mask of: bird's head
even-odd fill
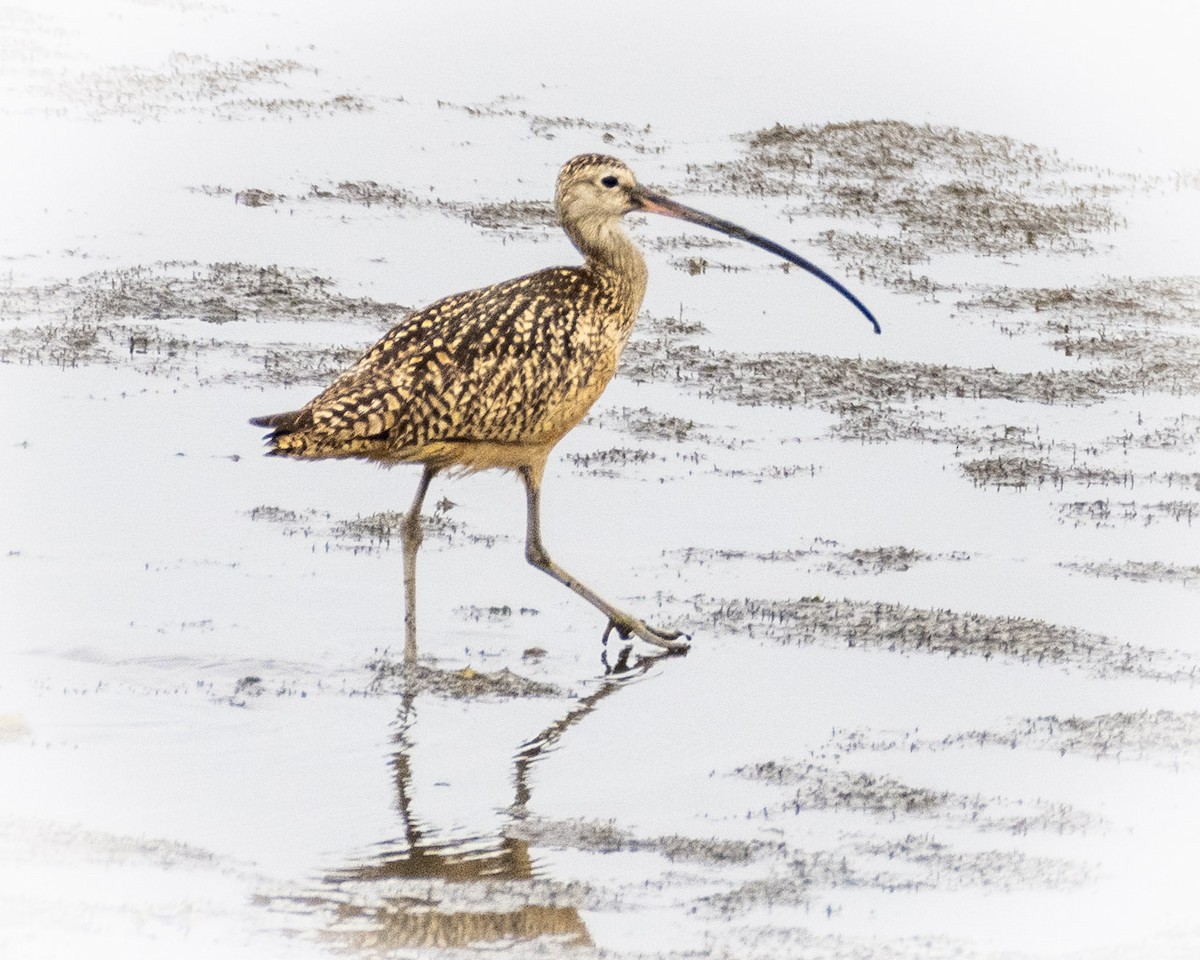
[[[585,154],[568,161],[560,170],[556,190],[556,207],[562,223],[577,223],[595,219],[608,220],[618,218],[631,211],[642,209],[642,204],[638,196],[639,188],[634,175],[627,165],[618,159],[600,154]]]
[[[584,154],[570,160],[561,168],[556,187],[556,208],[563,228],[581,251],[602,249],[621,233],[615,225],[624,214],[635,211],[654,213],[690,222],[758,246],[800,267],[835,289],[853,304],[871,323],[876,333],[880,333],[880,326],[870,310],[841,283],[799,254],[741,226],[684,205],[639,184],[630,168],[618,159],[600,154]]]

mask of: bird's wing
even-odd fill
[[[598,348],[588,323],[581,323],[581,300],[592,285],[582,280],[578,268],[555,268],[503,283],[448,297],[410,315],[385,335],[355,363],[301,410],[254,421],[275,430],[271,436],[276,452],[301,456],[373,456],[388,450],[393,457],[439,441],[528,442],[546,429],[565,390],[565,370],[579,367],[580,356]]]

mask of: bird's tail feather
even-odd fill
[[[251,418],[249,422],[254,426],[273,429],[277,434],[290,432],[295,426],[300,416],[301,411],[288,411],[290,412],[279,413]]]

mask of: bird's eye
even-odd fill
[[[618,177],[611,175],[609,175],[602,178],[600,182],[605,188],[613,188],[617,186],[619,182]]]

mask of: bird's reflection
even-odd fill
[[[511,742],[490,744],[458,738],[458,749],[471,760],[454,768],[453,790],[461,796],[473,792],[476,811],[482,798],[489,823],[486,829],[472,829],[445,809],[448,783],[414,778],[419,713],[458,708],[462,714],[470,707],[430,691],[410,672],[403,686],[391,761],[403,834],[377,846],[370,857],[328,873],[315,897],[322,911],[334,917],[323,935],[354,952],[410,948],[458,948],[551,938],[563,946],[589,947],[593,941],[576,907],[556,905],[553,882],[542,882],[526,841],[510,834],[510,826],[526,817],[531,797],[531,771],[536,763],[571,727],[645,671],[662,655],[636,659],[623,647],[593,693],[570,701],[561,714],[513,752]],[[499,760],[509,771],[501,781],[487,775],[490,760]],[[421,764],[437,767],[444,755],[421,753]],[[512,705],[494,701],[485,705],[493,710]],[[309,909],[318,905],[311,896],[302,901]]]

